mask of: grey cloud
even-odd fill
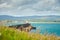
[[[8,3],[8,4],[12,2],[11,0],[0,0],[0,4],[4,3]]]
[[[0,0],[0,4],[7,3],[7,5],[13,5],[13,7],[11,8],[2,8],[3,10],[8,9],[9,11],[9,9],[13,10],[14,8],[14,10],[18,8],[19,7],[25,6],[23,7],[25,8],[29,7],[38,2],[38,0]]]
[[[29,13],[29,15],[34,15],[32,14],[33,12],[34,14],[40,13],[40,14],[42,13],[43,15],[44,11],[47,11],[46,13],[49,13],[48,11],[55,11],[55,12],[52,12],[52,13],[55,13],[56,12],[56,13],[60,13],[60,12],[57,11],[60,11],[60,6],[59,5],[60,5],[60,0],[0,0],[0,5],[4,3],[7,3],[7,5],[5,6],[4,8],[3,7],[0,7],[0,12],[5,12],[8,13],[7,11],[11,11],[11,12],[8,12],[12,14],[18,15],[19,14],[20,15],[21,14],[21,15],[28,14]],[[12,5],[12,7],[9,8],[9,7],[5,7],[9,5]],[[42,12],[43,12],[43,13]],[[50,13],[51,13],[51,12]]]
[[[5,3],[5,2],[9,4],[12,4],[16,6],[28,5],[30,5],[31,3],[31,5],[38,2],[38,0],[0,0],[0,3]]]

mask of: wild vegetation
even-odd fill
[[[37,33],[33,33],[21,31],[17,29],[13,28],[6,27],[4,26],[0,26],[0,40],[60,40],[60,37],[54,35],[50,35],[44,34],[44,35]]]

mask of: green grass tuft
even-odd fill
[[[18,30],[14,28],[4,27],[1,26],[0,29],[0,40],[60,40],[60,38],[56,37],[58,36],[52,35],[43,35],[35,33],[30,33]]]

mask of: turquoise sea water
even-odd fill
[[[60,36],[60,23],[48,23],[50,24],[46,23],[31,23],[31,25],[37,28],[36,30],[32,30],[32,32],[36,32],[34,31],[39,30],[41,32],[39,33],[43,33],[42,34],[46,32],[50,34],[52,34],[52,33],[57,35]]]

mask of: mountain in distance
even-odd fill
[[[17,17],[5,15],[0,15],[0,20],[26,20],[30,19],[28,20],[35,19],[40,19],[51,20],[60,20],[60,16],[54,15],[42,16],[27,16]]]

